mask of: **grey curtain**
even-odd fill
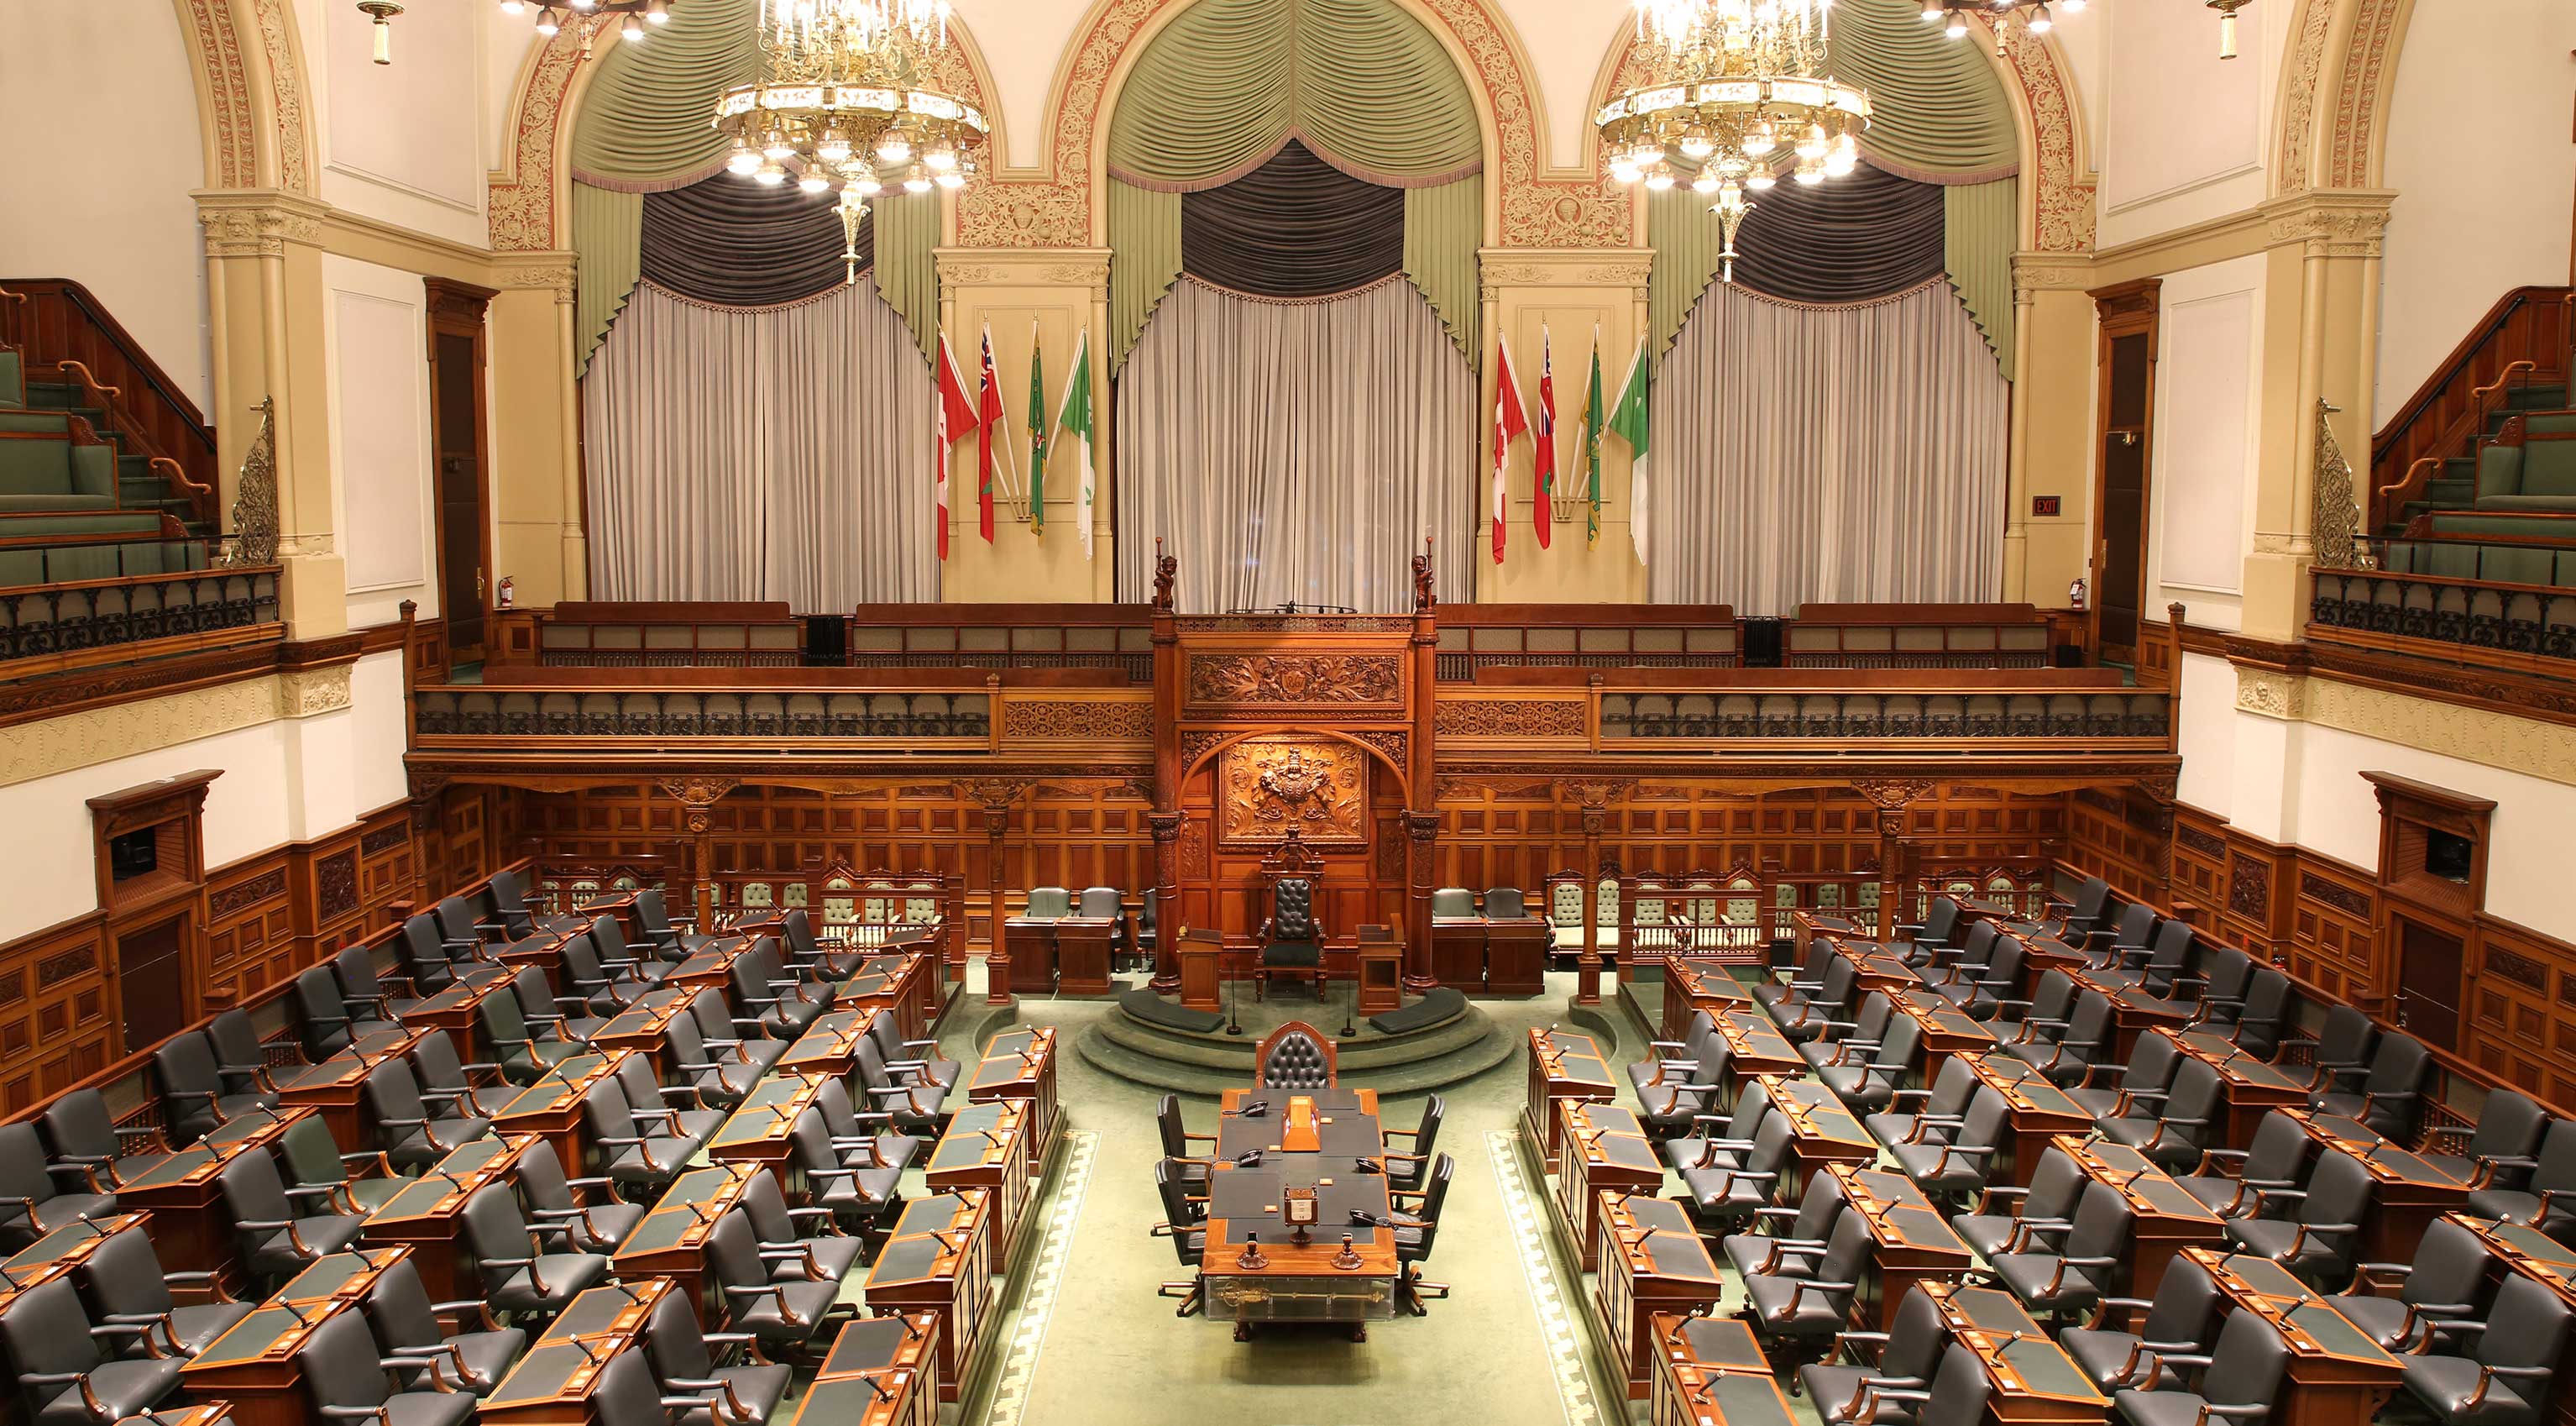
[[[1472,470],[1477,469],[1476,377],[1421,294],[1399,278],[1327,300],[1291,303],[1244,297],[1185,278],[1172,287],[1135,348],[1117,391],[1118,597],[1148,598],[1156,537],[1180,560],[1180,606],[1201,613],[1298,601],[1384,613],[1410,609],[1409,557],[1435,536],[1443,599],[1472,598]]]
[[[1936,280],[1905,294],[1863,306],[1802,307],[1722,285],[1712,287],[1683,326],[1656,380],[1651,439],[1656,482],[1649,593],[1656,602],[1726,602],[1747,615],[1787,615],[1807,601],[1983,601],[1998,598],[2006,461],[2008,387],[1973,320],[1946,282]]]
[[[909,331],[864,272],[857,283],[803,303],[760,309],[706,306],[642,282],[592,360],[584,385],[584,435],[589,501],[591,579],[595,597],[613,600],[786,600],[799,611],[830,612],[867,602],[933,601],[940,596],[927,469],[934,388]]]

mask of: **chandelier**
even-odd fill
[[[672,0],[552,0],[500,0],[500,12],[511,17],[533,14],[535,30],[550,39],[569,26],[574,28],[586,55],[599,32],[615,20],[623,41],[642,42],[651,28],[667,24]]]
[[[948,0],[762,0],[758,80],[726,90],[717,101],[713,124],[732,139],[727,169],[769,187],[793,181],[809,195],[837,192],[850,280],[855,281],[857,228],[870,199],[897,186],[909,194],[965,187],[989,129],[985,115],[961,99],[928,86],[947,41]]]
[[[1826,53],[1830,0],[1636,0],[1637,49],[1648,71],[1646,81],[1615,96],[1595,116],[1613,179],[1664,192],[1688,177],[1692,189],[1710,197],[1721,226],[1723,277],[1731,283],[1737,231],[1754,205],[1747,194],[1771,188],[1784,169],[1799,183],[1813,184],[1851,172],[1859,160],[1855,132],[1867,122],[1870,101],[1863,90],[1830,77]]]
[[[1964,39],[1969,32],[1969,15],[1983,16],[1994,29],[1997,54],[2004,54],[2012,24],[2017,19],[2022,29],[2033,35],[2045,35],[2054,26],[2049,0],[2027,3],[2022,0],[1922,0],[1921,18],[1927,23],[1941,23],[1949,39]],[[2083,12],[2086,0],[2053,0],[2069,17]],[[2247,0],[2234,0],[2241,5]]]

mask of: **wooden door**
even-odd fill
[[[485,366],[484,314],[491,291],[430,279],[430,363],[434,469],[436,473],[439,611],[444,622],[451,663],[479,662],[484,656],[490,579],[487,437],[484,404]]]
[[[2092,599],[2094,646],[2105,661],[2134,664],[2148,601],[2147,560],[2158,283],[2152,279],[2093,292],[2101,325],[2100,382],[2097,405],[2100,445],[2096,465]]]
[[[2464,950],[2461,939],[2415,921],[2401,919],[2398,1011],[2409,1032],[2427,1044],[2448,1051],[2457,1050]]]
[[[184,954],[191,922],[184,914],[114,934],[123,1053],[132,1054],[166,1039],[194,1020]]]

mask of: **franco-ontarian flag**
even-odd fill
[[[1609,417],[1608,430],[1624,439],[1632,451],[1630,523],[1635,552],[1641,564],[1648,562],[1649,535],[1648,466],[1650,415],[1647,339],[1641,338]]]
[[[1077,526],[1086,559],[1092,555],[1097,483],[1093,449],[1093,423],[1087,328],[1080,332],[1056,421],[1058,438],[1063,447],[1058,461],[1070,460],[1077,477]]]

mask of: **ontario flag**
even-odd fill
[[[952,507],[950,466],[954,444],[976,425],[976,410],[944,332],[940,336],[938,351],[938,408],[936,418],[936,537],[938,558],[948,558]]]
[[[1491,549],[1493,561],[1499,564],[1504,559],[1507,523],[1507,489],[1506,476],[1508,453],[1511,442],[1527,432],[1528,426],[1506,339],[1498,344],[1491,478]]]
[[[1542,326],[1542,372],[1536,421],[1533,431],[1534,455],[1534,524],[1539,545],[1543,550],[1550,547],[1554,520],[1552,503],[1556,481],[1555,405],[1552,381],[1552,351],[1547,328]]]

